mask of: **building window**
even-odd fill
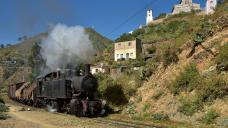
[[[126,59],[129,59],[129,53],[126,53]]]
[[[121,46],[121,43],[118,43],[118,46]]]
[[[97,69],[95,71],[97,74],[99,70]]]
[[[123,58],[123,54],[121,54],[120,56],[121,60]]]
[[[133,54],[133,53],[131,53],[130,55],[132,58]]]
[[[119,58],[119,54],[117,54],[117,58]]]
[[[128,46],[131,46],[131,42],[130,43],[129,41]]]

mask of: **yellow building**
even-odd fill
[[[115,43],[114,55],[115,61],[122,60],[135,59],[140,55],[142,51],[141,40],[137,39],[132,41],[119,42]]]

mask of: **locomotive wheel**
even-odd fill
[[[76,99],[72,99],[70,103],[70,113],[73,115],[75,115],[79,117],[84,116],[85,116],[84,111],[83,113],[83,108],[81,102]]]
[[[57,112],[63,112],[63,109],[64,101],[60,100],[57,100]]]
[[[57,102],[53,101],[50,101],[49,104],[48,102],[46,106],[48,111],[51,112],[57,112]]]

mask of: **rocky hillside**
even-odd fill
[[[228,101],[227,99],[228,93],[227,89],[228,85],[228,75],[227,71],[223,72],[219,72],[216,68],[216,57],[204,49],[205,47],[213,49],[220,54],[222,54],[218,52],[226,52],[218,50],[221,47],[225,47],[226,50],[228,50],[228,37],[228,31],[227,29],[216,34],[212,37],[207,40],[203,43],[204,48],[201,46],[196,47],[195,53],[190,57],[186,57],[192,49],[186,45],[187,46],[183,46],[182,52],[178,55],[179,61],[170,65],[166,68],[160,65],[158,69],[155,71],[151,77],[149,77],[147,82],[144,82],[143,86],[139,88],[135,96],[131,99],[135,105],[135,109],[139,115],[143,118],[150,118],[157,114],[161,116],[168,116],[172,120],[184,122],[196,122],[200,120],[207,123],[211,123],[213,117],[205,117],[208,112],[213,111],[219,115],[218,121],[220,121],[227,117],[228,113]],[[140,96],[140,102],[138,100]],[[210,119],[204,119],[204,117]]]
[[[109,63],[113,69],[123,66],[129,67],[123,73],[119,74],[112,78],[107,76],[98,76],[100,83],[100,92],[103,97],[114,110],[122,110],[123,114],[135,119],[156,121],[165,123],[182,122],[190,126],[207,127],[212,127],[225,124],[228,117],[228,30],[228,3],[226,0],[225,3],[218,5],[215,14],[209,16],[196,12],[179,14],[170,16],[161,23],[151,24],[140,29],[135,30],[132,34],[124,34],[115,41],[122,41],[131,40],[137,37],[141,39],[147,46],[145,50],[153,56],[145,61],[142,57],[135,60]],[[138,71],[131,70],[133,66],[141,67]],[[115,93],[119,95],[115,97]]]
[[[223,5],[220,5],[220,7],[214,15],[207,17],[203,15],[193,14],[186,14],[177,16],[173,16],[167,19],[163,24],[154,26],[161,26],[159,30],[150,30],[158,32],[163,31],[164,35],[157,35],[157,38],[154,35],[146,34],[137,35],[144,40],[150,39],[155,40],[159,43],[165,40],[167,45],[170,45],[168,49],[164,48],[164,44],[157,45],[157,52],[154,54],[160,56],[160,62],[155,70],[153,69],[152,75],[145,80],[142,87],[138,88],[136,94],[130,98],[131,104],[127,105],[126,111],[133,106],[135,112],[134,116],[145,119],[170,120],[189,123],[195,125],[199,124],[212,125],[222,125],[228,116],[228,74],[227,70],[228,66],[228,19],[227,2]],[[145,30],[151,27],[146,27]],[[197,22],[200,26],[196,25]]]

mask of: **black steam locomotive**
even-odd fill
[[[75,70],[58,70],[54,72],[49,73],[43,76],[37,77],[37,81],[30,84],[28,84],[28,81],[25,86],[25,84],[20,84],[20,87],[18,87],[18,84],[11,85],[9,88],[9,92],[8,94],[10,98],[25,102],[29,101],[30,104],[32,100],[33,105],[37,107],[47,107],[49,111],[67,112],[79,116],[95,116],[99,115],[104,111],[102,105],[103,107],[101,100],[98,98],[97,93],[98,84],[97,80],[90,72],[90,65],[86,64],[83,71],[79,69]]]

